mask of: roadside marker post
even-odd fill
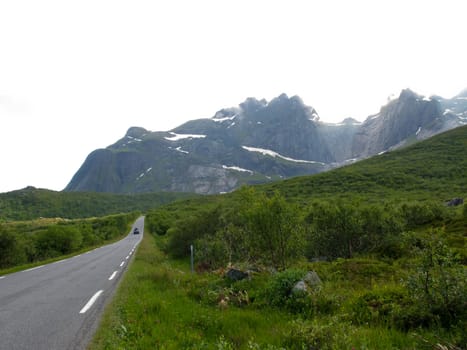
[[[194,273],[194,250],[193,245],[190,245],[191,257],[191,272]]]

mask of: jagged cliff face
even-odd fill
[[[385,106],[381,108],[380,113],[369,117],[361,126],[354,137],[352,145],[352,153],[354,158],[358,158],[367,157],[390,149],[403,143],[410,138],[418,136],[422,129],[430,128],[430,124],[442,116],[441,106],[438,101],[430,98],[424,98],[409,90],[403,90],[398,99],[390,102]]]
[[[130,128],[123,139],[105,149],[97,150],[90,154],[83,165],[75,175],[65,190],[71,191],[138,192],[161,191],[179,191],[211,194],[231,191],[242,184],[255,184],[288,177],[319,172],[324,170],[333,157],[319,133],[313,119],[318,117],[313,109],[304,105],[298,97],[288,98],[285,94],[269,102],[249,98],[237,108],[224,109],[217,112],[213,118],[190,121],[169,132],[150,132],[141,128]]]
[[[269,102],[250,98],[234,108],[221,109],[211,118],[190,121],[169,132],[151,132],[141,128],[130,128],[124,138],[109,147],[92,152],[67,186],[65,191],[89,191],[123,193],[166,191],[193,192],[207,194],[229,192],[244,184],[253,184],[300,175],[317,173],[359,159],[371,156],[463,124],[467,122],[467,96],[460,95],[450,101],[437,97],[425,98],[405,89],[399,97],[381,108],[380,114],[368,117],[363,124],[349,118],[338,124],[321,123],[315,109],[305,105],[297,95],[290,98],[283,94]]]
[[[352,144],[356,133],[360,130],[362,123],[352,118],[348,118],[338,124],[326,123],[319,123],[318,126],[319,132],[322,136],[332,154],[333,162],[338,163],[355,158],[352,149]]]

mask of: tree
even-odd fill
[[[443,326],[448,327],[455,322],[459,320],[465,319],[467,306],[467,270],[459,263],[457,258],[453,251],[447,247],[443,241],[441,230],[431,230],[430,235],[423,243],[423,245],[418,254],[418,262],[415,273],[410,276],[407,282],[407,287],[410,295],[415,301],[418,308],[422,314],[429,314],[433,320],[441,322]]]
[[[303,255],[304,247],[304,229],[298,207],[287,203],[283,197],[276,192],[272,197],[268,198],[265,194],[257,194],[253,203],[249,203],[249,207],[246,211],[247,229],[247,238],[251,256],[280,269],[285,269],[292,260]]]
[[[351,258],[355,252],[360,251],[362,246],[362,227],[360,214],[353,205],[340,203],[337,205],[326,203],[315,203],[306,219],[311,226],[309,234],[309,257],[324,256],[328,258],[346,257]]]
[[[25,262],[26,259],[24,251],[21,248],[17,238],[14,234],[5,230],[0,226],[0,268],[8,267]]]

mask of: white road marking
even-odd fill
[[[121,268],[123,266],[125,262],[123,261],[120,265]]]
[[[114,271],[111,276],[110,276],[108,280],[111,280],[117,275],[118,271]]]
[[[81,310],[81,311],[78,313],[83,314],[89,310],[95,302],[100,295],[102,294],[103,290],[99,290],[101,291],[96,292],[87,303]]]
[[[4,279],[6,277],[4,276],[0,276],[0,279]]]
[[[130,259],[129,258],[129,254],[127,257],[126,255],[126,260]]]
[[[27,272],[35,270],[43,267],[45,265],[41,265],[39,266],[25,270],[25,272]]]

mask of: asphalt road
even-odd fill
[[[128,236],[118,242],[94,250],[75,257],[12,274],[0,277],[0,350],[25,350],[84,349],[90,340],[96,328],[105,304],[111,297],[119,280],[131,259],[144,231],[144,217],[139,217]],[[139,227],[140,234],[133,234],[134,227]]]

